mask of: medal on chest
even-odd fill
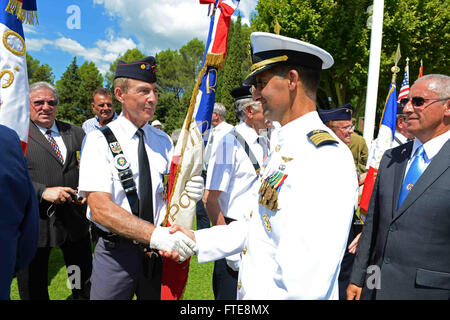
[[[284,182],[287,177],[287,175],[280,171],[275,171],[264,179],[259,190],[259,203],[264,207],[272,211],[276,211],[278,208],[278,194]]]

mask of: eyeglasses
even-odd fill
[[[415,97],[410,98],[412,99],[405,98],[401,99],[399,103],[403,109],[410,100],[413,107],[417,108],[422,106],[423,104],[424,106],[425,101],[431,100],[440,101],[444,101],[450,99],[450,97],[444,98],[431,98]]]
[[[50,100],[44,101],[46,100],[36,100],[38,101],[33,101],[33,105],[38,106],[38,107],[42,106],[46,103],[50,106],[54,107],[55,106],[57,105],[57,101],[55,100]]]
[[[340,126],[342,127],[338,126],[334,126],[332,127],[340,129],[344,131],[349,131],[354,127],[351,125],[347,126],[342,126],[344,127]]]

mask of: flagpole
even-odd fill
[[[377,99],[379,75],[381,51],[382,39],[383,15],[384,11],[384,0],[374,0],[373,4],[372,25],[370,50],[368,80],[366,94],[366,99],[364,123],[364,129],[363,136],[369,149],[372,143],[374,133]]]

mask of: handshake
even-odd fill
[[[150,247],[153,249],[158,249],[163,257],[172,259],[176,261],[183,262],[189,257],[197,253],[197,247],[195,241],[194,233],[176,225],[172,227],[156,227],[153,232],[150,241]],[[202,198],[204,190],[204,184],[202,176],[194,176],[186,183],[185,190],[189,198],[190,198],[196,202]]]
[[[180,226],[175,225],[171,227],[156,227],[153,231],[150,241],[150,248],[159,250],[162,256],[179,262],[183,262],[189,257],[197,253],[198,250],[195,241],[194,233],[185,229]]]

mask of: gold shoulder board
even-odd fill
[[[337,144],[338,142],[330,133],[324,130],[313,130],[307,134],[309,140],[317,147],[319,147],[325,145],[333,144]]]

